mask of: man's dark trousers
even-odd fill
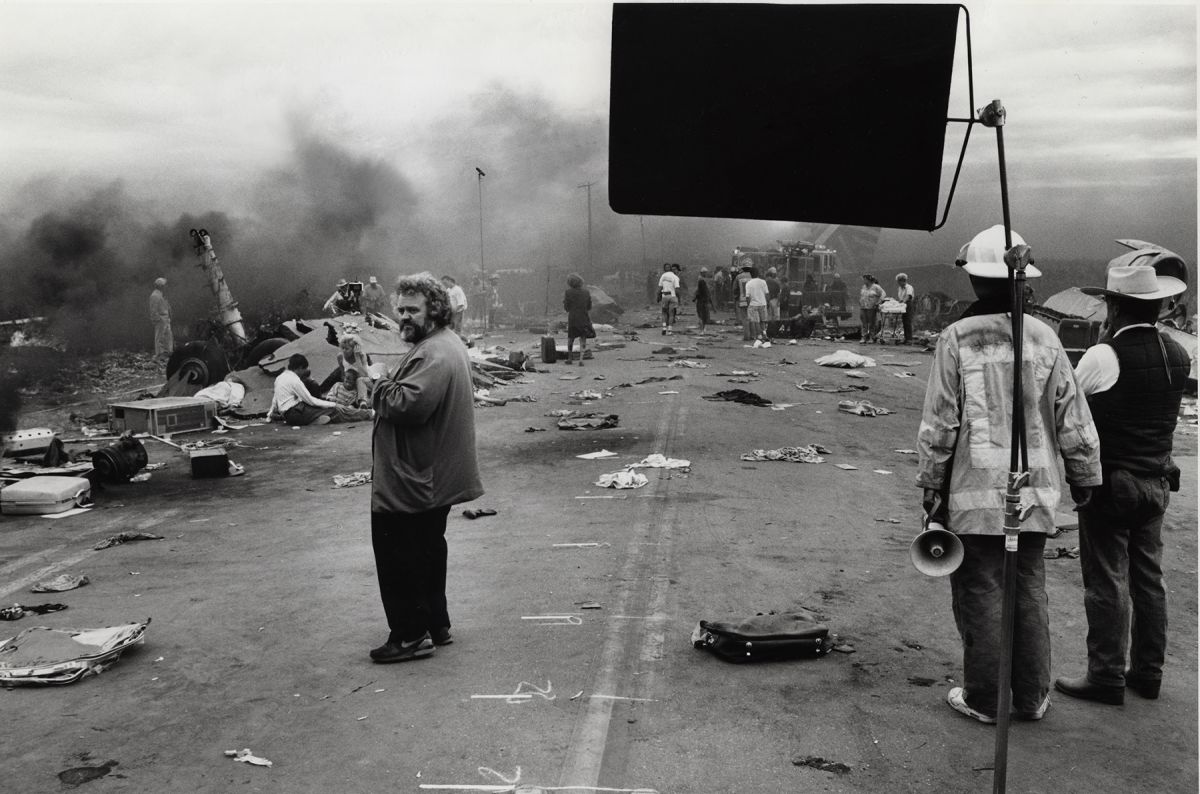
[[[1144,478],[1117,471],[1087,506],[1080,510],[1080,557],[1085,593],[1084,603],[1088,621],[1088,680],[1097,685],[1124,686],[1127,652],[1130,674],[1142,682],[1160,682],[1166,647],[1167,611],[1162,569],[1163,542],[1160,533],[1169,498],[1169,482],[1163,477]]]
[[[445,591],[447,572],[447,543],[445,537],[446,524],[450,507],[446,506],[419,513],[371,513],[372,540],[381,597],[390,630],[389,643],[409,642],[421,638],[427,631],[450,627]]]
[[[953,614],[963,642],[965,699],[970,708],[994,717],[997,711],[997,683],[1001,650],[1001,618],[1003,598],[1004,537],[1000,535],[960,535],[964,548],[964,561],[951,576]],[[1039,532],[1022,532],[1019,537],[1011,680],[1012,710],[1029,713],[1037,711],[1050,688],[1050,647],[1044,557],[1046,535]]]

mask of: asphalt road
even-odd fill
[[[913,485],[915,435],[930,357],[916,349],[813,341],[746,349],[737,333],[700,338],[647,331],[623,348],[600,352],[582,368],[557,364],[495,393],[538,398],[477,410],[478,447],[487,494],[470,507],[493,507],[498,515],[472,520],[451,512],[449,593],[455,640],[428,660],[374,666],[365,653],[386,637],[369,542],[368,487],[332,489],[331,475],[369,469],[368,426],[258,427],[237,431],[240,479],[192,480],[185,461],[168,447],[150,445],[151,460],[169,463],[146,483],[107,487],[90,513],[66,519],[0,517],[0,601],[67,603],[69,610],[0,626],[1,636],[32,626],[95,627],[153,618],[144,642],[105,673],[70,686],[0,691],[5,736],[0,791],[60,792],[63,771],[117,762],[81,788],[89,792],[653,791],[658,792],[978,792],[992,789],[993,731],[948,709],[944,693],[960,676],[961,651],[951,614],[948,580],[922,577],[909,564],[907,546],[918,528],[919,492]],[[1176,434],[1185,485],[1170,508],[1165,535],[1172,638],[1162,698],[1109,708],[1055,696],[1043,722],[1012,724],[1007,790],[1024,792],[1197,791],[1196,431]],[[799,608],[815,611],[853,652],[802,661],[733,666],[690,646],[695,623]],[[1078,560],[1047,560],[1055,675],[1083,670],[1085,622]],[[580,388],[605,394],[592,409],[620,415],[618,428],[560,432],[547,412],[567,406]],[[655,452],[692,461],[689,474],[650,469],[644,489],[598,489],[595,479]],[[823,464],[742,461],[741,452],[815,443],[831,449]],[[812,361],[841,347],[873,355],[880,364],[859,381]],[[31,595],[29,583],[62,572],[87,573],[93,584],[62,594]],[[787,406],[780,410],[699,399],[736,386]],[[93,543],[122,530],[152,531],[166,538],[93,551]],[[837,401],[854,397],[895,411],[872,419],[837,412]],[[526,333],[500,332],[483,341],[532,352],[538,339]],[[869,386],[859,395],[800,391],[801,381]],[[270,769],[236,762],[222,753],[245,747],[274,763]],[[663,343],[671,345],[708,368],[670,367]],[[753,383],[728,384],[733,368],[761,373]],[[606,461],[575,457],[603,447],[620,455]],[[1047,546],[1077,547],[1077,535],[1067,530]],[[842,766],[830,771],[798,763],[813,756]],[[646,376],[683,378],[618,388]],[[626,328],[652,315],[631,311]]]

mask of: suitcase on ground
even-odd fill
[[[9,515],[40,515],[61,513],[76,507],[91,505],[91,483],[85,478],[61,476],[36,476],[16,482],[0,490],[0,512]]]
[[[833,644],[827,627],[808,612],[796,611],[791,613],[758,615],[743,621],[700,621],[691,637],[694,647],[710,651],[726,661],[741,662],[780,660],[819,657],[829,652]]]
[[[557,358],[557,349],[555,339],[553,336],[548,335],[541,338],[541,358],[544,364],[552,364],[556,362]]]

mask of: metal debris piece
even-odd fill
[[[163,536],[144,532],[130,532],[126,531],[118,534],[101,541],[93,546],[93,550],[100,550],[134,541],[163,539]]]
[[[341,474],[333,475],[332,479],[334,484],[333,488],[346,488],[372,483],[372,473],[369,471],[361,471],[348,474]]]
[[[51,579],[35,583],[29,590],[34,593],[53,592],[63,592],[75,589],[89,584],[89,578],[85,575],[76,575],[62,574]]]

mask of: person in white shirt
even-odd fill
[[[903,330],[904,344],[911,344],[913,333],[912,317],[915,310],[915,289],[908,281],[906,273],[901,273],[896,276],[897,290],[896,299],[905,305],[905,310],[901,317]]]
[[[750,273],[751,279],[745,283],[745,293],[748,300],[747,313],[751,336],[755,341],[755,346],[759,346],[768,341],[766,335],[766,324],[768,320],[768,308],[769,288],[766,281],[760,277],[756,268],[751,268]]]
[[[362,409],[345,406],[313,396],[302,379],[309,374],[309,362],[305,356],[297,353],[289,357],[288,368],[275,379],[272,404],[268,412],[268,420],[277,417],[292,425],[325,424],[333,422],[369,421],[375,415],[371,409]]]
[[[673,331],[679,303],[678,295],[680,284],[678,275],[672,271],[669,264],[664,264],[664,271],[660,277],[658,284],[659,295],[662,307],[663,323],[662,333],[665,335]]]
[[[442,276],[441,281],[446,288],[450,302],[451,314],[450,328],[461,335],[463,330],[465,313],[467,308],[467,300],[465,292],[452,276],[447,274]]]

